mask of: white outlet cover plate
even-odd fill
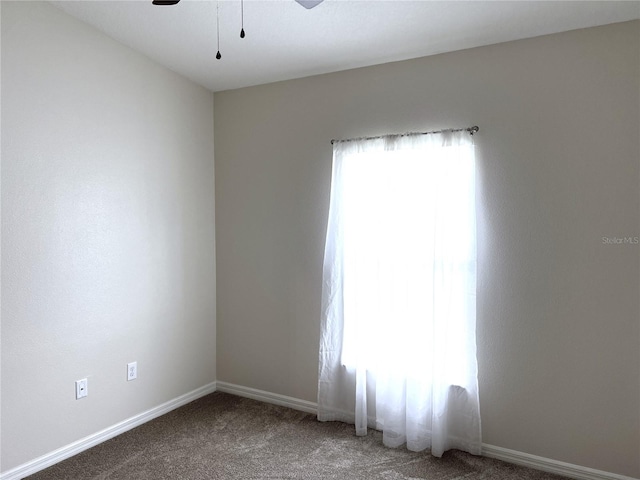
[[[137,362],[132,362],[127,364],[127,380],[129,381],[133,380],[137,378]]]
[[[76,388],[76,399],[80,399],[85,397],[88,396],[88,381],[85,377],[85,379],[78,380],[75,382]]]

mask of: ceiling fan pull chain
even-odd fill
[[[244,13],[244,7],[243,9],[244,4],[244,0],[241,0],[241,27],[240,38],[245,38],[245,32],[243,27]]]
[[[220,46],[220,42],[219,21],[219,2],[220,1],[216,0],[216,20],[217,40],[217,50],[216,59],[221,59]]]

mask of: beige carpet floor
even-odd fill
[[[319,479],[369,480],[378,479],[400,480],[431,479],[437,480],[486,479],[556,480],[562,477],[456,451],[447,452],[441,459],[432,457],[428,452],[414,453],[403,448],[393,449],[383,447],[380,432],[371,431],[367,437],[355,437],[353,426],[335,422],[319,423],[313,415],[223,393],[215,392],[82,453],[29,477],[29,480],[61,479],[104,480],[128,479],[143,480],[184,479],[298,479],[302,480]]]

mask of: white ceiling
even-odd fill
[[[153,6],[150,0],[112,1],[52,1],[54,5],[173,70],[214,91],[218,91],[377,64],[576,29],[640,18],[640,1],[427,1],[327,0],[312,10],[307,10],[292,0],[244,0],[244,24],[246,38],[240,39],[241,15],[241,0],[219,0],[221,60],[216,60],[216,1],[183,0],[175,6]]]

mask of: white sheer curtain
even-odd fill
[[[338,420],[356,424],[356,435],[366,435],[367,427],[383,430],[383,443],[393,448],[405,444],[409,450],[418,451],[430,448],[433,455],[440,456],[448,449],[456,448],[480,455],[481,449],[475,332],[476,282],[475,166],[472,138],[466,131],[386,137],[378,139],[334,143],[331,199],[324,261],[318,407],[319,421]]]

